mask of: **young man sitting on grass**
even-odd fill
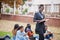
[[[44,35],[45,39],[43,40],[53,40],[53,33],[49,30],[48,29],[47,25],[45,28],[46,29],[46,33]]]

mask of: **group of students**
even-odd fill
[[[29,24],[27,24],[27,26],[24,31],[24,27],[22,26],[17,25],[19,24],[15,24],[14,29],[12,31],[13,36],[12,40],[29,40],[29,37],[33,35],[32,31],[31,30],[31,25]]]
[[[38,36],[34,36],[34,34],[32,30],[31,29],[31,25],[29,24],[28,23],[26,27],[24,31],[24,26],[19,26],[17,23],[16,25],[15,23],[14,28],[12,31],[13,36],[12,40],[40,40],[38,38],[40,37]],[[46,29],[46,33],[44,34],[45,40],[52,40],[53,38],[53,33],[51,33],[48,29],[47,31],[47,26],[44,28]]]

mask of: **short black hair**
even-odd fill
[[[44,6],[43,4],[40,4],[39,7],[40,8]]]
[[[32,27],[31,26],[30,24],[27,24],[27,28],[28,26]]]
[[[14,27],[14,29],[18,29],[19,28],[19,24],[15,24]]]

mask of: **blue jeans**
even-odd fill
[[[45,38],[46,39],[50,39],[51,36],[53,39],[53,34],[48,34],[50,35],[46,35]]]
[[[15,40],[16,38],[16,36],[13,36],[12,40]]]
[[[35,35],[33,36],[35,39],[39,39],[39,35]]]

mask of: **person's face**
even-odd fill
[[[42,12],[44,10],[44,6],[40,6],[42,7],[38,9],[40,10],[38,11]]]
[[[24,30],[24,28],[21,28],[21,32],[25,31]]]

